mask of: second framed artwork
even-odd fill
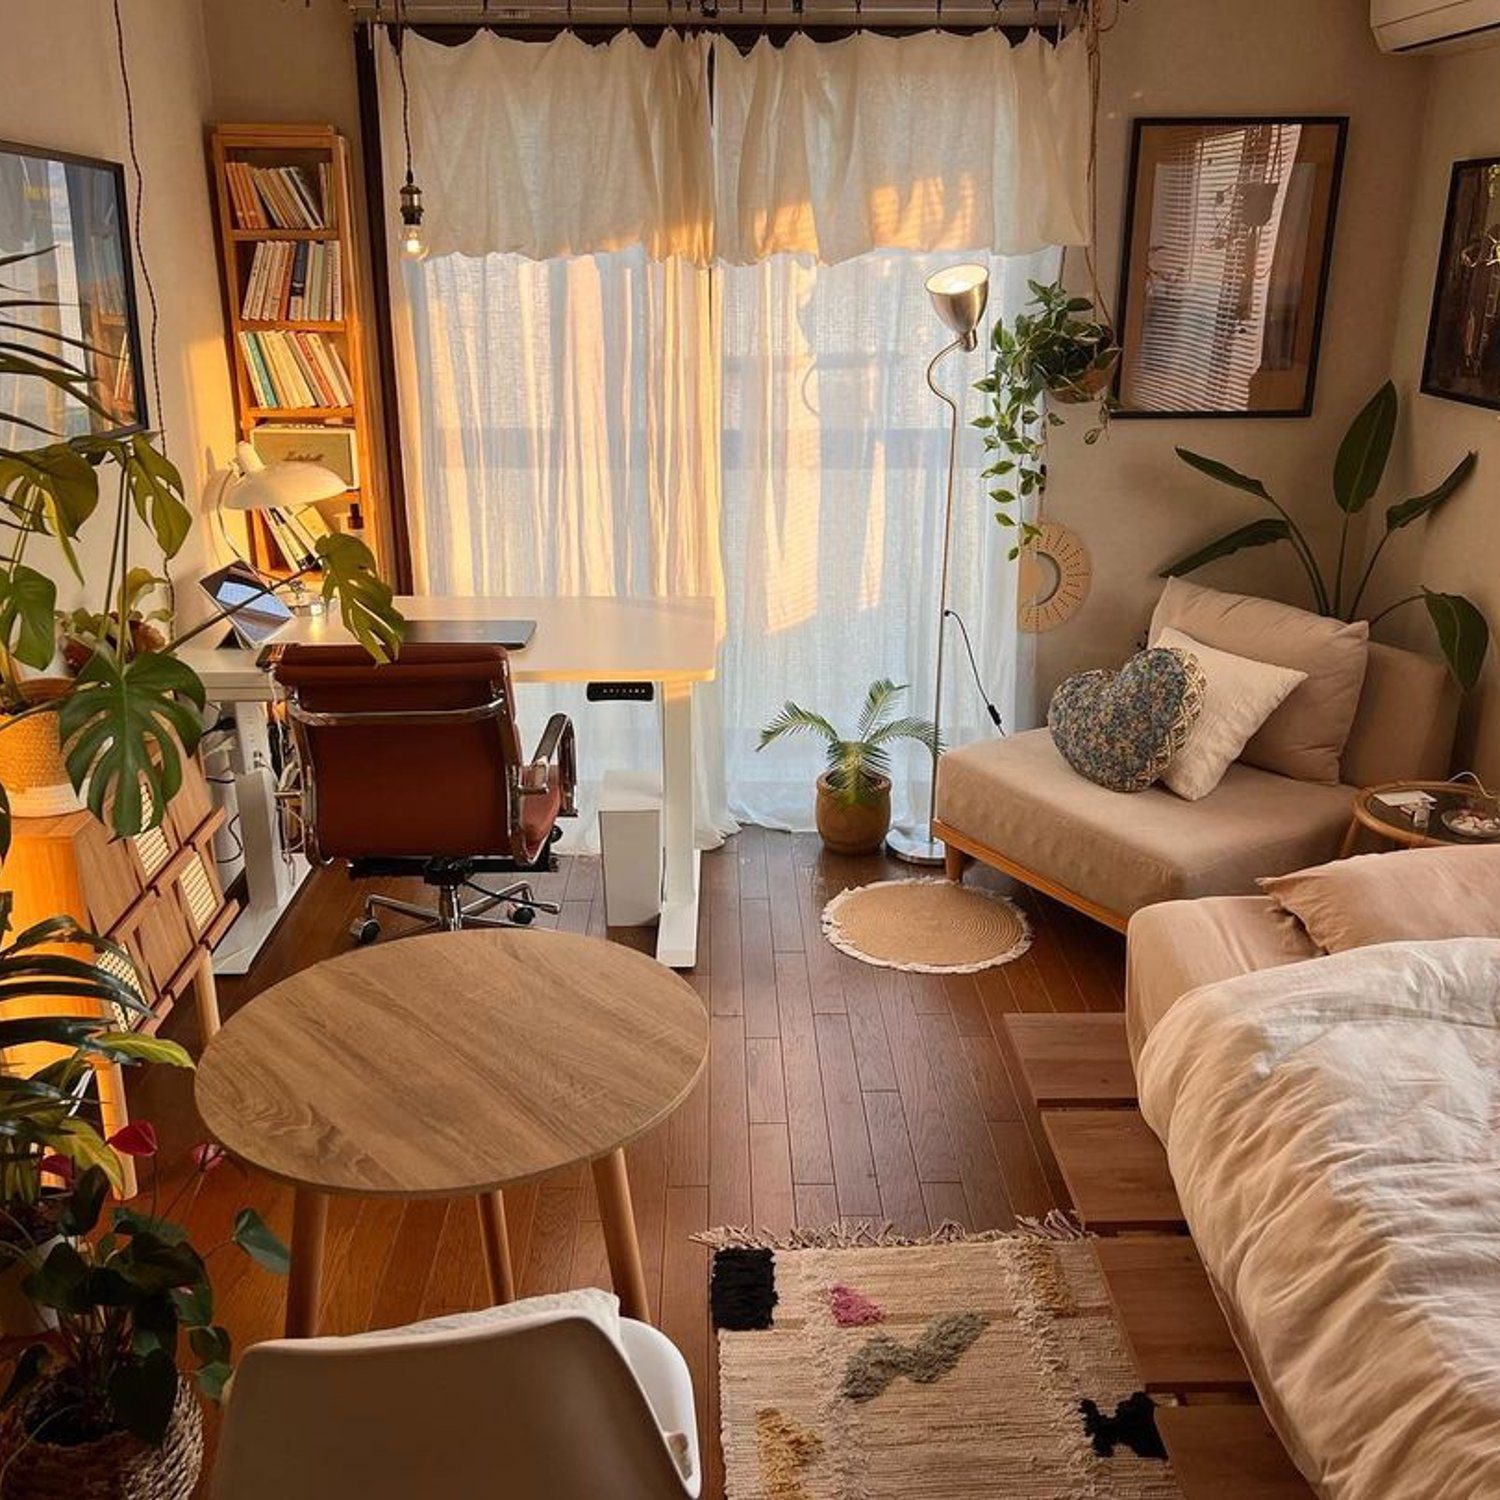
[[[1115,380],[1116,415],[1123,417],[1285,417],[1310,415],[1348,122],[1346,117],[1226,117],[1222,118],[1145,118],[1135,120],[1123,247],[1119,325],[1122,356]]]

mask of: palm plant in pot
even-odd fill
[[[990,465],[983,471],[997,506],[996,521],[1018,533],[1009,555],[1014,560],[1039,530],[1023,513],[1026,500],[1041,500],[1047,484],[1047,433],[1065,420],[1049,404],[1096,404],[1097,419],[1083,439],[1092,445],[1105,429],[1111,405],[1106,391],[1119,358],[1120,348],[1108,323],[1096,316],[1093,299],[1070,295],[1060,282],[1048,284],[1028,281],[1032,301],[1009,325],[998,319],[992,332],[992,369],[975,387],[989,397],[989,409],[972,422],[982,434]]]
[[[890,747],[904,741],[919,743],[935,758],[940,749],[937,728],[930,720],[909,716],[894,717],[897,702],[907,687],[881,678],[869,686],[852,738],[844,738],[826,717],[789,701],[761,732],[757,751],[791,735],[810,734],[824,741],[827,767],[817,780],[816,825],[825,846],[840,854],[864,854],[878,851],[890,827],[891,809]]]

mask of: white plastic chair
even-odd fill
[[[683,1356],[665,1336],[648,1325],[622,1318],[618,1345],[597,1321],[576,1313],[550,1310],[500,1321],[483,1313],[358,1336],[274,1341],[253,1346],[240,1361],[228,1399],[212,1493],[217,1500],[401,1500],[440,1495],[455,1500],[682,1500],[700,1495],[701,1469],[691,1380]],[[665,1438],[677,1432],[686,1438],[685,1480]]]

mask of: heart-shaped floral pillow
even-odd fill
[[[1119,792],[1141,792],[1158,780],[1185,742],[1202,712],[1206,688],[1205,677],[1192,653],[1175,648],[1152,648],[1135,655],[1120,671],[1094,670],[1067,678],[1054,693],[1048,710],[1048,725],[1057,748],[1075,772],[1100,785]]]

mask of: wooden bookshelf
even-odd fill
[[[351,207],[349,151],[346,139],[329,125],[226,124],[212,129],[210,148],[219,254],[223,278],[228,354],[232,374],[239,437],[249,439],[257,428],[270,424],[318,425],[353,430],[360,488],[320,507],[330,525],[340,521],[357,499],[366,521],[364,535],[384,571],[380,539],[387,534],[371,461],[374,438],[372,396],[365,379],[359,261],[354,235],[357,222]],[[257,247],[275,241],[339,246],[342,318],[243,318]],[[262,404],[248,367],[241,334],[314,335],[336,353],[347,375],[352,404],[270,406]],[[325,183],[324,227],[300,228],[245,225],[230,177],[230,167],[237,162],[256,168],[299,168],[312,184]],[[264,516],[249,515],[252,560],[272,575],[289,572],[288,562]]]

